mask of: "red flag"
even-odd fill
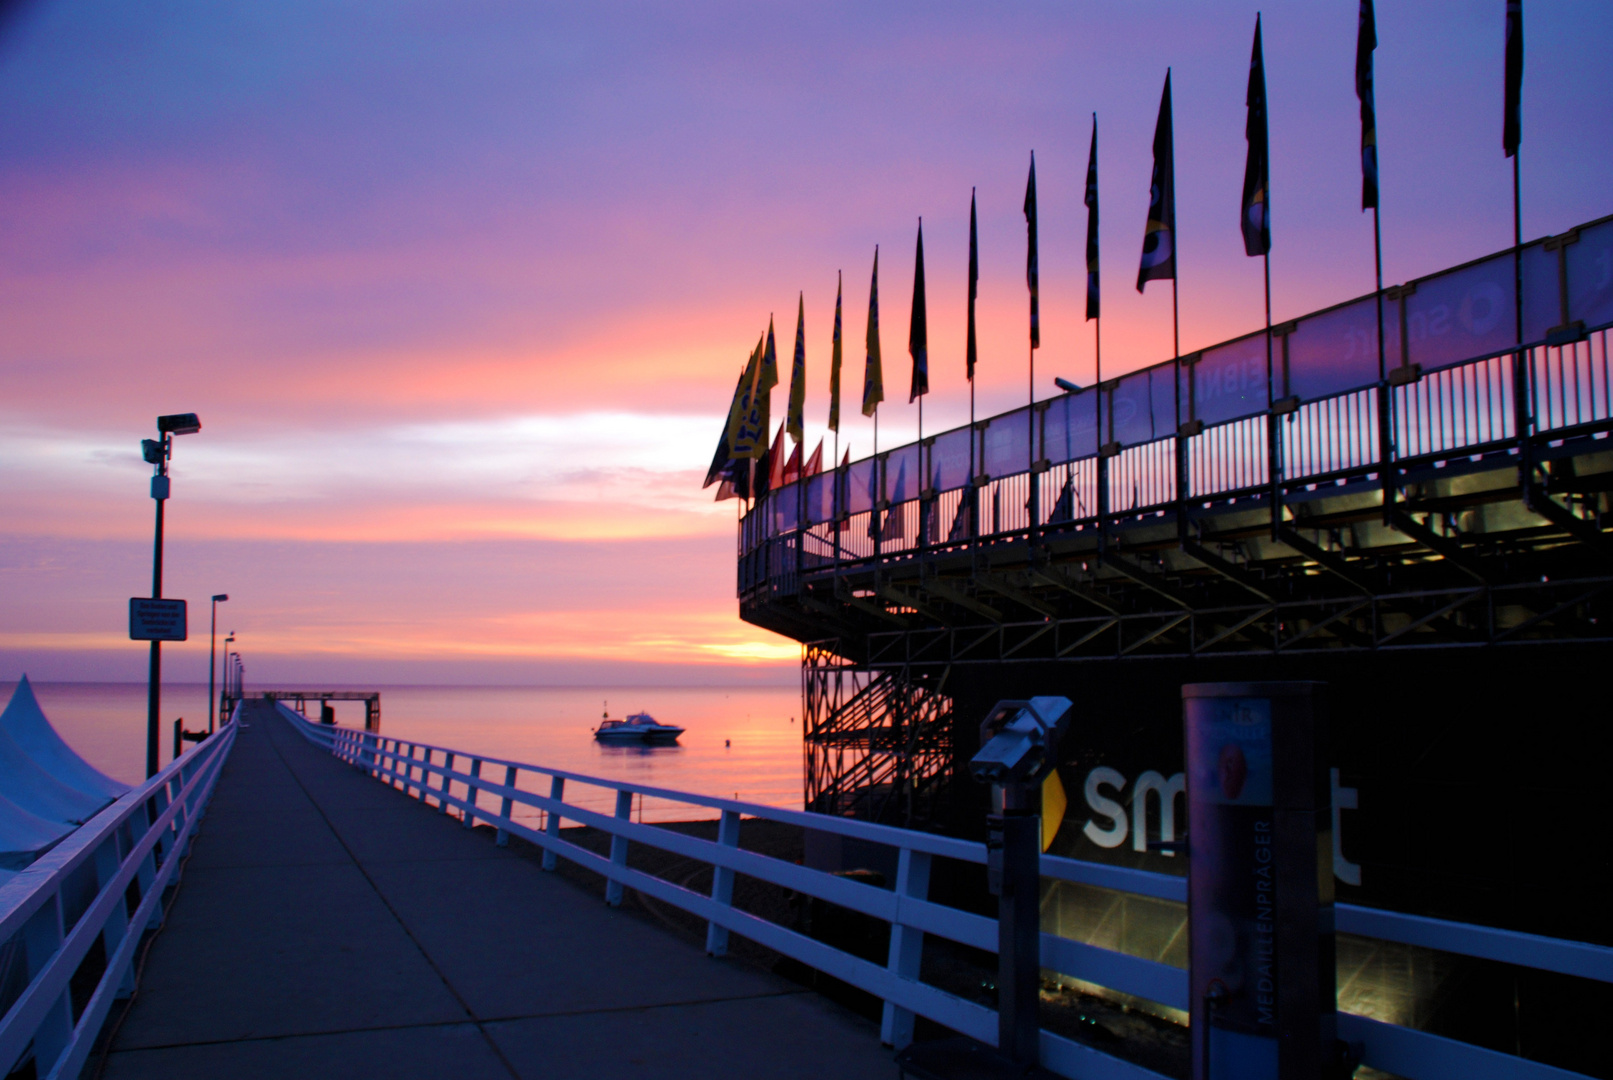
[[[822,470],[822,458],[823,442],[821,438],[819,444],[807,461],[802,473],[803,477],[811,477],[820,474]]]
[[[784,435],[784,424],[781,423],[769,452],[769,475],[768,490],[775,490],[784,484],[785,462],[783,441]]]
[[[781,484],[788,484],[802,479],[802,447],[798,442],[794,447],[788,459],[783,468],[781,478]]]

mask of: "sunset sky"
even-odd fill
[[[881,445],[913,437],[905,351],[916,219],[925,218],[933,431],[967,418],[963,324],[969,195],[977,188],[981,218],[981,414],[1021,404],[1026,393],[1023,188],[1033,148],[1040,187],[1043,317],[1037,395],[1053,394],[1052,375],[1090,382],[1093,332],[1083,318],[1084,169],[1093,111],[1100,123],[1106,376],[1170,355],[1169,286],[1133,290],[1148,195],[1149,145],[1165,68],[1174,66],[1182,347],[1190,351],[1260,325],[1260,262],[1244,257],[1237,226],[1252,4],[1161,2],[873,5],[172,2],[151,5],[45,0],[0,8],[0,344],[0,678],[140,680],[146,651],[127,639],[127,597],[149,594],[152,505],[138,447],[159,412],[197,411],[205,430],[177,441],[168,516],[167,595],[190,599],[192,641],[167,650],[173,679],[205,680],[208,594],[228,591],[220,629],[235,629],[254,680],[531,683],[793,681],[798,645],[739,622],[734,594],[734,508],[699,488],[736,375],[771,313],[785,352],[803,291],[810,381],[807,450],[823,434],[836,271],[846,280],[846,446],[868,453],[871,427],[856,411],[871,259],[879,243],[887,388]],[[1503,2],[1383,3],[1377,64],[1386,281],[1394,283],[1505,247],[1511,239],[1511,168],[1501,151]],[[1358,119],[1353,87],[1356,0],[1267,5],[1264,32],[1271,115],[1274,316],[1279,320],[1371,290],[1371,217],[1359,212]],[[1529,3],[1522,167],[1526,238],[1613,212],[1613,6]]]

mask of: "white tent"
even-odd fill
[[[0,716],[0,732],[7,736],[36,764],[61,782],[85,794],[103,800],[116,798],[129,790],[128,786],[106,776],[90,765],[64,742],[44,715],[25,674],[4,711]]]
[[[73,830],[75,826],[44,820],[0,795],[0,885],[9,877],[9,873],[23,868]]]
[[[0,725],[0,790],[7,803],[14,804],[35,817],[65,825],[82,825],[114,798],[109,793],[91,793],[61,782],[30,756],[5,729],[5,725]],[[20,699],[26,712],[26,703],[34,700],[34,692],[25,677],[11,697],[13,707]],[[11,707],[6,705],[6,717],[11,715]],[[0,815],[6,810],[0,805]],[[40,708],[35,700],[34,709]]]

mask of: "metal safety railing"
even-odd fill
[[[1250,496],[1281,499],[1285,491],[1320,483],[1374,480],[1450,456],[1514,452],[1522,439],[1606,435],[1613,426],[1613,374],[1607,333],[1613,321],[1613,217],[1345,303],[1090,387],[979,421],[765,492],[742,519],[738,539],[738,594],[794,592],[803,573],[910,559],[923,552],[1110,525],[1137,516]]]
[[[136,952],[145,933],[161,924],[163,892],[176,883],[180,867],[236,736],[237,724],[231,721],[140,785],[129,791],[0,887],[0,1046],[0,1076],[31,1060],[39,1080],[71,1080],[80,1074],[114,1002],[133,993]]]
[[[467,829],[479,822],[494,826],[499,844],[514,834],[543,849],[543,868],[553,870],[559,857],[604,876],[606,902],[617,905],[628,887],[707,921],[707,953],[723,956],[731,932],[883,999],[882,1041],[899,1048],[911,1042],[917,1015],[992,1045],[997,1040],[997,1012],[919,980],[924,935],[933,935],[987,952],[997,951],[996,920],[928,900],[931,864],[937,857],[978,865],[987,861],[984,844],[888,826],[640,785],[309,722],[282,705],[280,713],[317,747],[444,813],[457,809]],[[1338,903],[1334,915],[1340,932],[1613,983],[1613,948]],[[1405,1027],[1341,1012],[1339,1035],[1360,1045],[1364,1064],[1414,1080],[1568,1080],[1581,1074]],[[882,966],[735,907],[731,898],[736,873],[773,884],[889,923],[888,961]],[[739,823],[743,815],[888,847],[898,854],[894,888],[883,888],[739,848]],[[1040,963],[1053,972],[1184,1011],[1188,1009],[1188,974],[1182,968],[1043,932]],[[1039,869],[1044,880],[1068,882],[1185,904],[1186,878],[1045,855]],[[1062,1076],[1126,1080],[1162,1080],[1161,1074],[1044,1029],[1039,1041],[1043,1065]],[[715,873],[708,895],[627,866],[632,844],[641,844],[710,865]],[[671,802],[696,813],[721,815],[715,842],[631,820],[634,799],[646,797]],[[592,826],[612,837],[608,857],[565,839],[561,822]],[[588,809],[568,799],[578,786],[615,793],[614,815]],[[515,807],[533,808],[544,815],[537,827],[515,820]],[[548,796],[517,786],[522,778],[548,780]]]

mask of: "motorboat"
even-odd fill
[[[675,742],[685,729],[678,726],[659,723],[649,713],[641,712],[636,714],[631,714],[624,719],[603,719],[593,733],[598,742],[614,744],[641,743],[669,744]]]

